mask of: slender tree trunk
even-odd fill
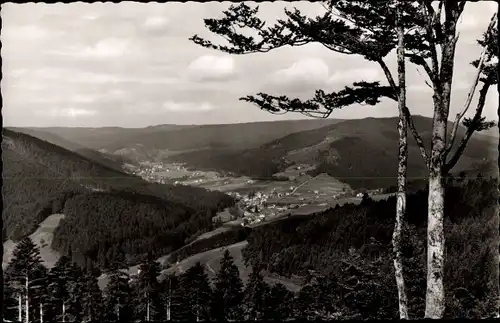
[[[26,290],[25,307],[25,313],[26,311],[25,319],[26,323],[29,323],[29,296],[28,298],[29,292],[29,279],[27,274],[26,276],[25,288]]]
[[[496,318],[500,318],[500,243],[498,247],[498,252],[496,262],[497,260],[497,265],[498,275],[496,285],[497,295],[497,309]],[[498,185],[498,189],[500,193],[500,103],[497,108],[498,122],[497,121],[498,135],[499,133],[498,149],[499,155],[497,159],[498,167],[498,179],[497,177]],[[500,95],[500,64],[497,62],[497,95]],[[497,241],[500,242],[500,198],[499,196],[498,205],[498,229],[499,235]],[[500,14],[500,0],[497,0],[497,15]],[[497,34],[500,30],[500,23],[498,18],[497,20]],[[500,48],[497,47],[497,51],[496,55],[499,60],[500,58]]]
[[[150,316],[150,307],[149,298],[147,301],[147,307],[146,311],[147,309],[146,316],[146,321],[149,322]]]
[[[407,125],[403,111],[406,104],[405,73],[404,40],[404,32],[403,27],[399,24],[400,16],[400,12],[397,7],[397,13],[398,25],[397,29],[398,35],[398,46],[397,50],[398,68],[399,95],[398,97],[399,119],[398,129],[399,135],[398,174],[397,178],[398,186],[395,226],[392,239],[393,245],[394,259],[395,277],[398,290],[399,308],[400,319],[409,319],[408,308],[408,303],[403,271],[403,262],[401,248],[401,243],[404,217],[406,210],[406,192],[407,170],[408,147],[407,144]],[[399,7],[399,0],[396,6]]]
[[[65,310],[66,310],[65,306],[65,302],[63,300],[62,309],[62,322],[64,323],[65,321]]]
[[[20,293],[18,296],[18,321],[21,322],[22,322],[22,296]]]
[[[40,315],[39,313],[40,317],[40,323],[43,323],[43,305],[41,301],[40,303]]]

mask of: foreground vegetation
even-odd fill
[[[157,320],[268,319],[394,319],[398,317],[398,302],[394,279],[390,244],[394,218],[394,198],[375,202],[366,197],[360,205],[345,205],[314,215],[293,217],[254,229],[247,238],[249,243],[243,251],[246,262],[254,269],[245,287],[240,279],[238,269],[227,252],[221,262],[221,269],[213,283],[209,281],[204,266],[198,263],[179,276],[160,276],[161,268],[151,253],[141,266],[138,276],[130,277],[119,269],[127,266],[116,261],[108,265],[109,282],[102,294],[97,285],[97,277],[102,273],[89,262],[83,268],[71,262],[70,257],[62,257],[50,272],[41,264],[38,248],[27,238],[18,245],[6,272],[6,319],[17,319],[18,295],[25,295],[25,278],[29,279],[30,318],[39,322],[39,303],[43,302],[44,320],[62,320],[62,303],[65,303],[65,321],[86,319],[101,320],[146,320],[148,311],[150,320]],[[495,224],[495,180],[479,178],[472,180],[449,178],[446,209],[447,255],[445,274],[446,290],[446,318],[488,318],[495,310]],[[424,313],[426,277],[425,263],[426,191],[421,191],[409,196],[408,216],[403,249],[405,274],[408,278],[410,318],[422,318]],[[303,277],[304,284],[299,292],[294,294],[280,284],[270,286],[263,281],[261,269],[286,276],[298,275]]]

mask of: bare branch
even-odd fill
[[[479,99],[475,114],[472,120],[468,124],[466,132],[452,158],[444,166],[444,173],[447,174],[456,164],[460,158],[464,151],[466,147],[468,142],[472,135],[476,130],[480,131],[484,125],[484,118],[481,117],[489,87],[493,84],[490,82],[485,82],[481,90]],[[483,128],[487,128],[487,126]]]
[[[403,109],[404,115],[409,128],[420,150],[422,158],[427,166],[429,165],[429,158],[425,146],[421,137],[416,129],[410,111],[406,105]],[[379,60],[378,63],[382,68],[391,87],[397,91],[397,86],[391,73],[389,69],[383,60]]]
[[[477,73],[467,97],[464,107],[462,111],[456,115],[451,135],[450,140],[445,150],[444,155],[446,157],[452,149],[457,133],[461,120],[469,109],[471,103],[480,79],[481,74],[483,71],[484,62],[490,60],[492,53],[488,53],[488,47],[484,46],[481,54],[477,69]],[[489,34],[495,25],[497,18],[497,12],[492,17],[489,25],[487,29],[487,33]]]

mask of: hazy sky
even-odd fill
[[[306,98],[312,95],[315,89],[336,90],[361,78],[368,80],[385,80],[377,64],[364,61],[360,56],[345,56],[331,52],[317,43],[296,48],[286,47],[266,54],[230,55],[201,47],[189,41],[189,37],[196,33],[205,38],[217,40],[204,26],[203,19],[217,17],[230,6],[230,2],[145,4],[133,2],[89,4],[79,2],[72,4],[49,4],[35,3],[2,5],[3,30],[2,35],[3,78],[2,82],[4,126],[114,126],[137,127],[158,124],[184,124],[223,123],[302,118],[307,118],[296,113],[278,117],[259,110],[256,106],[237,100],[242,96],[262,92]],[[462,107],[475,72],[468,62],[479,56],[481,50],[475,41],[485,29],[496,6],[495,2],[468,3],[460,23],[460,38],[457,49],[452,116]],[[414,66],[408,64],[408,103],[412,113],[432,116],[431,93],[424,83],[423,71],[418,72]],[[259,3],[260,16],[270,23],[283,16],[283,8],[296,6],[305,14],[317,15],[325,12],[320,3],[292,2]],[[385,101],[375,107],[356,106],[333,112],[331,118],[356,118],[393,116],[397,114],[396,102]],[[496,120],[497,93],[493,89],[488,97],[485,113],[487,117]],[[394,53],[387,58],[390,68],[395,71]]]

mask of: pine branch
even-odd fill
[[[326,93],[322,90],[316,90],[314,98],[304,101],[296,98],[292,100],[286,96],[274,96],[263,93],[259,93],[255,96],[248,96],[240,98],[240,100],[249,102],[257,105],[261,109],[276,114],[291,112],[298,112],[311,117],[318,118],[328,118],[334,109],[340,109],[355,104],[359,104],[376,105],[382,97],[387,97],[397,101],[394,91],[390,86],[380,86],[379,82],[362,82],[354,82],[352,87],[347,86],[339,92]]]

